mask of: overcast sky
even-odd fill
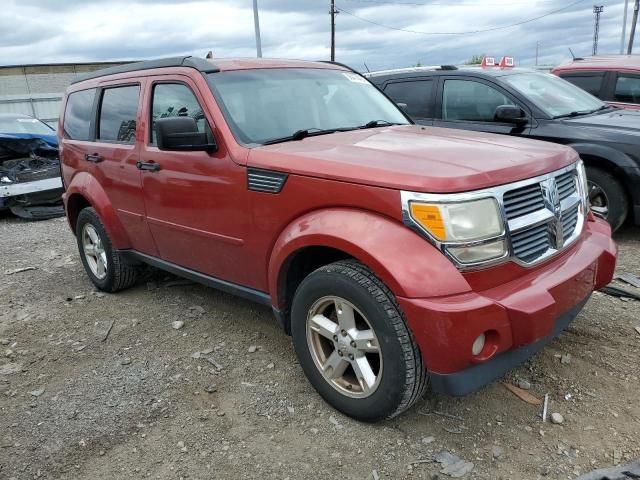
[[[619,53],[624,0],[582,0],[571,0],[336,0],[336,6],[341,10],[336,19],[336,59],[362,71],[365,63],[372,70],[409,66],[419,61],[424,65],[454,64],[463,62],[475,54],[514,55],[519,65],[534,65],[536,42],[540,42],[540,63],[555,64],[569,57],[569,46],[578,56],[591,54],[594,22],[593,3],[604,5],[601,23],[599,53]],[[0,65],[10,65],[30,63],[79,62],[153,58],[185,54],[203,56],[211,49],[215,56],[256,56],[252,0],[203,1],[169,0],[2,0],[2,14],[0,18]],[[259,0],[263,56],[308,59],[328,59],[330,46],[329,0]],[[454,35],[439,34],[478,31],[511,25],[545,15],[568,6],[565,10],[516,26],[483,32]],[[428,35],[401,31],[397,29],[438,34]],[[632,13],[630,4],[628,22],[630,27]]]

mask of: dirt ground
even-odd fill
[[[280,331],[269,309],[155,271],[130,290],[112,296],[96,292],[86,277],[65,219],[29,223],[7,215],[0,217],[0,479],[62,478],[66,479],[139,478],[200,479],[308,479],[447,478],[430,458],[437,452],[448,451],[475,465],[467,479],[565,479],[640,457],[639,347],[640,304],[596,293],[569,330],[529,362],[503,380],[511,383],[530,382],[530,393],[539,398],[550,395],[550,411],[564,415],[563,424],[542,423],[539,407],[525,403],[497,383],[463,399],[429,395],[413,409],[396,419],[375,425],[362,424],[341,415],[322,401],[302,375],[289,338]],[[620,245],[619,271],[640,274],[640,229],[628,227],[616,237]],[[182,329],[173,329],[173,321],[184,321]],[[35,269],[16,273],[10,272],[27,266]]]

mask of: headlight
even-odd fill
[[[589,189],[586,172],[583,160],[579,160],[577,166],[578,177],[579,187],[583,200],[585,208],[585,214],[589,212],[590,207],[589,194]]]
[[[484,198],[455,201],[449,199],[456,196],[452,195],[445,200],[440,200],[437,195],[431,195],[425,196],[403,192],[403,202],[412,222],[429,235],[442,249],[459,263],[465,265],[479,264],[507,256],[507,247],[504,237],[505,229],[498,203],[495,198]]]

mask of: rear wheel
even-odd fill
[[[621,227],[627,216],[629,208],[627,196],[623,186],[617,178],[608,172],[594,167],[587,167],[588,193],[592,211],[607,220],[614,231]]]
[[[292,334],[295,348],[304,372],[314,387],[327,402],[345,414],[360,420],[375,421],[396,416],[407,409],[424,394],[427,384],[427,374],[417,345],[391,292],[367,267],[355,262],[337,262],[320,268],[312,273],[301,283],[294,297],[292,311]]]
[[[105,228],[94,209],[89,207],[82,210],[78,216],[76,227],[76,236],[81,259],[87,274],[96,287],[104,291],[113,292],[127,288],[135,283],[138,271],[137,267],[129,265],[125,262],[119,252],[113,248]]]

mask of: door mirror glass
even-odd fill
[[[198,131],[198,127],[195,119],[191,117],[178,117],[158,118],[155,123],[157,145],[160,150],[181,151],[205,151],[212,152],[217,150],[217,144],[209,139],[207,133]]]
[[[520,107],[513,105],[501,105],[496,108],[494,117],[496,121],[506,123],[510,123],[518,125],[523,125],[527,123],[527,119],[524,111]]]

